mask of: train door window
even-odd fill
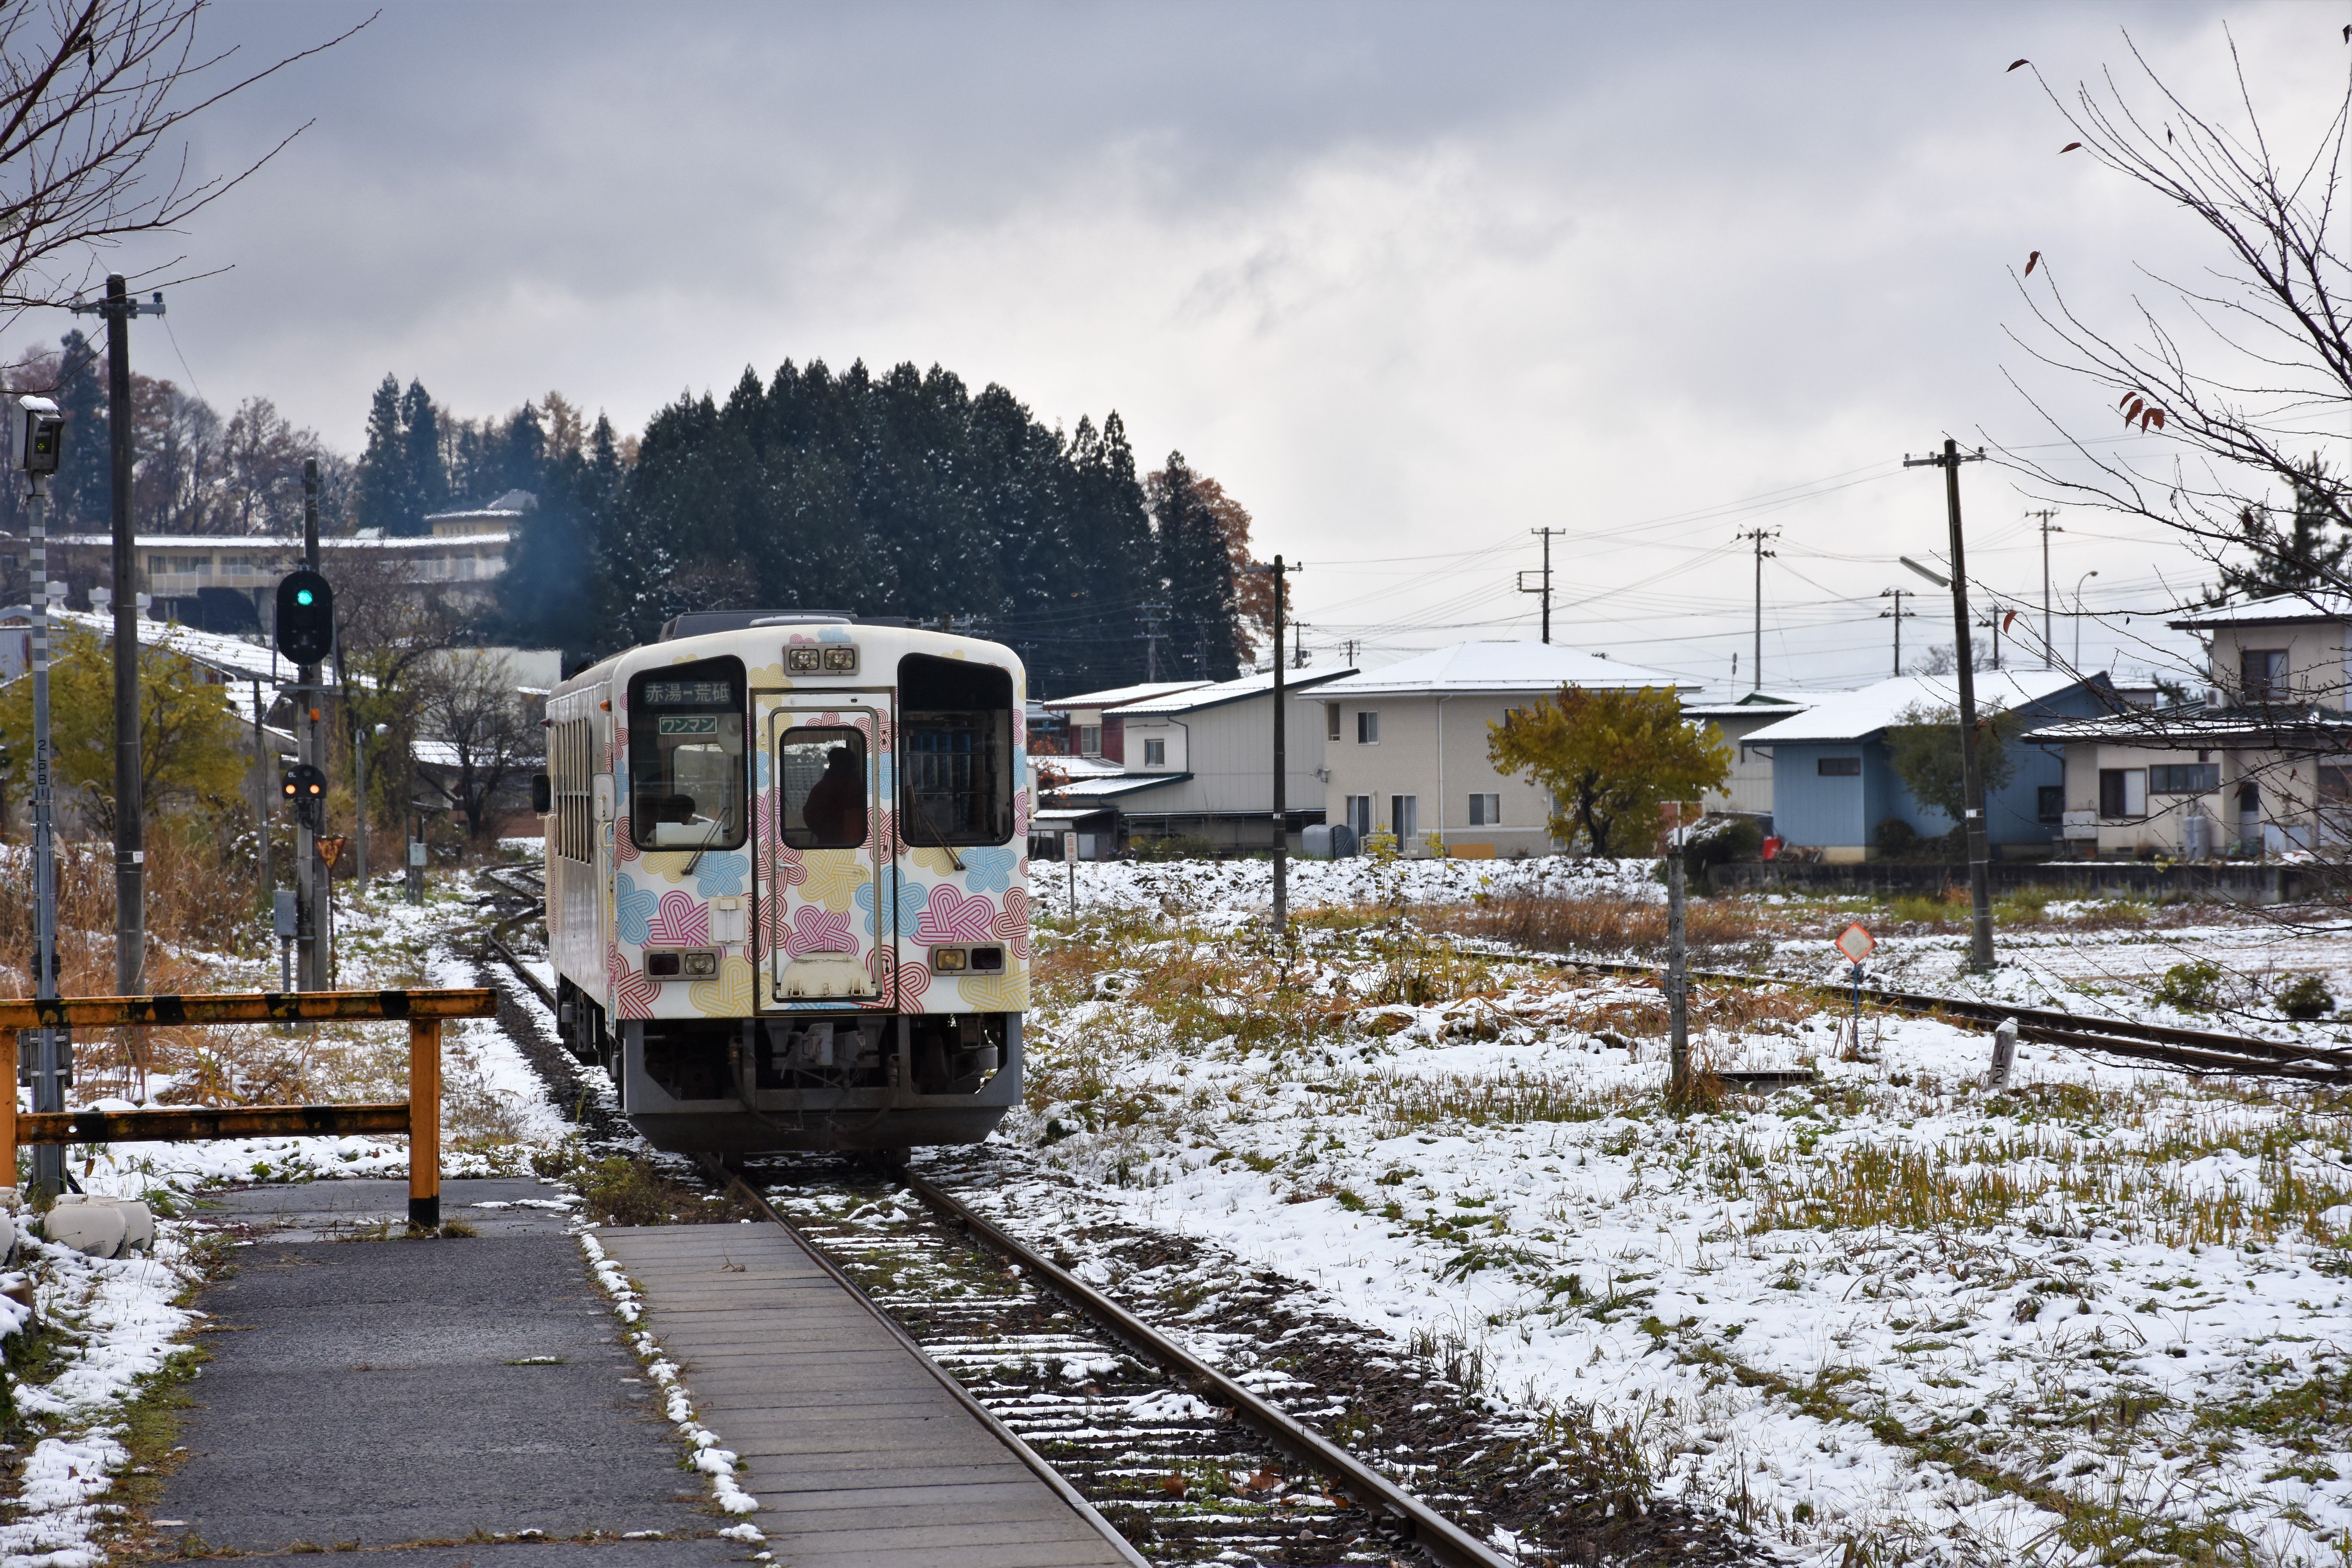
[[[671,666],[635,676],[631,681],[628,705],[632,834],[640,847],[665,849],[723,849],[740,846],[745,839],[746,763],[743,671],[740,659],[719,658]]]
[[[914,846],[1000,845],[1012,839],[1013,828],[1014,761],[1012,727],[1013,685],[1010,671],[971,660],[909,654],[900,661],[898,675],[901,833]]]
[[[788,729],[779,742],[776,761],[778,826],[782,842],[797,849],[856,847],[867,837],[868,795],[866,742],[859,731],[845,727]]]

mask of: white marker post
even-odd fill
[[[1063,858],[1068,868],[1069,899],[1071,918],[1075,920],[1076,911],[1076,870],[1079,858],[1078,836],[1074,826],[1063,834]]]

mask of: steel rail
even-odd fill
[[[2329,1083],[2352,1082],[2352,1051],[1957,997],[1864,987],[1861,999],[1869,1005],[1917,1016],[1946,1016],[1990,1026],[2015,1018],[2023,1039],[2114,1055],[2201,1072],[2284,1077]],[[1747,986],[1780,985],[1843,1001],[1853,997],[1853,988],[1830,983],[1717,971],[1691,971],[1691,980]],[[1555,962],[1625,974],[1660,974],[1658,966],[1553,954]]]
[[[717,1156],[706,1156],[700,1162],[706,1173],[735,1193],[782,1230],[805,1256],[895,1338],[983,1427],[1003,1443],[1064,1502],[1093,1526],[1132,1568],[1153,1568],[1147,1559],[1101,1516],[1066,1478],[932,1359],[901,1325],[739,1174],[727,1169]]]
[[[1385,1513],[1410,1531],[1416,1544],[1443,1568],[1509,1568],[1508,1561],[1360,1459],[1215,1369],[941,1189],[901,1165],[892,1165],[889,1173],[929,1205],[942,1212],[990,1248],[1013,1260],[1045,1289],[1064,1300],[1126,1345],[1176,1375],[1197,1394],[1233,1410],[1237,1418],[1297,1461],[1343,1484],[1358,1502]]]

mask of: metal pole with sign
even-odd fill
[[[1860,1051],[1860,1035],[1859,1025],[1861,984],[1864,976],[1863,962],[1874,948],[1874,937],[1857,921],[1852,923],[1835,941],[1833,945],[1850,962],[1853,1006],[1851,1021],[1851,1049],[1858,1056]]]
[[[1070,918],[1075,919],[1076,911],[1076,870],[1079,857],[1078,836],[1074,823],[1062,836],[1063,856],[1068,872]]]

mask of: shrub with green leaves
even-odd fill
[[[2336,1001],[2323,977],[2315,973],[2306,973],[2294,977],[2281,988],[2276,998],[2276,1005],[2283,1016],[2290,1019],[2305,1021],[2317,1019],[2336,1011]]]
[[[2223,974],[2218,964],[2204,961],[2189,961],[2171,966],[2159,979],[2150,993],[2153,1001],[2188,1012],[2210,1012],[2220,1005],[2219,988]]]

